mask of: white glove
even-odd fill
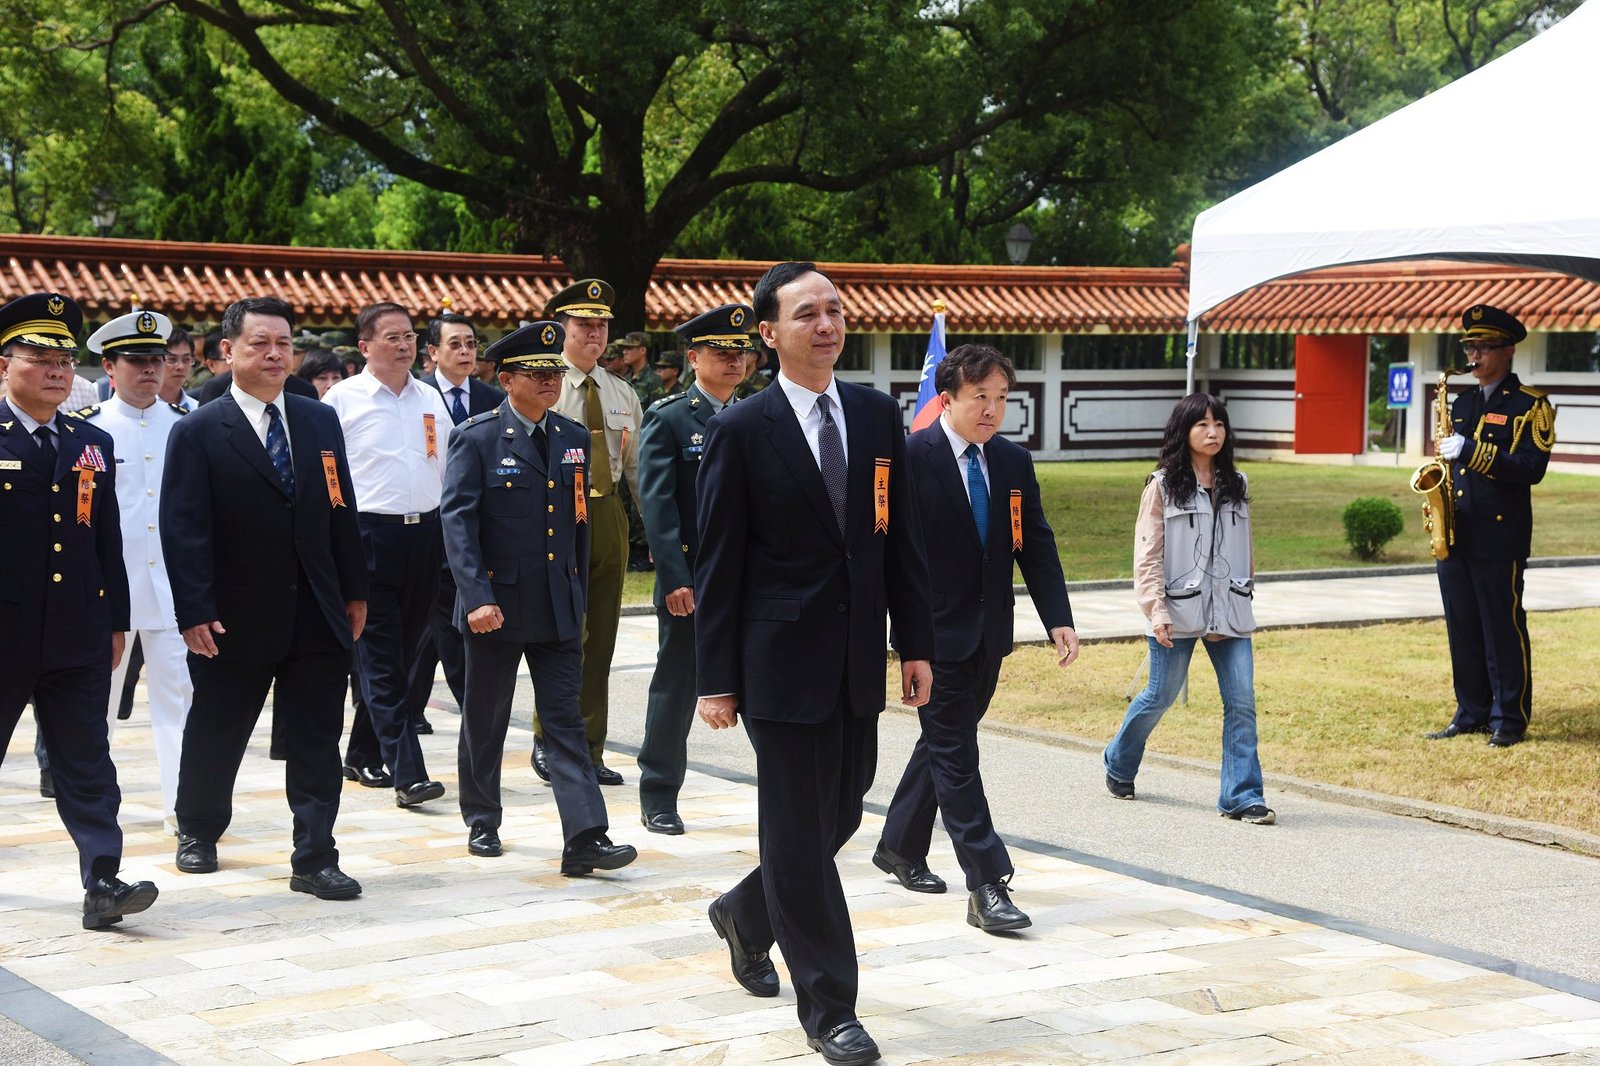
[[[1459,457],[1466,445],[1466,439],[1461,434],[1455,434],[1440,441],[1438,445],[1438,455],[1448,461],[1453,461]]]

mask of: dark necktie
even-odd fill
[[[989,521],[988,490],[980,464],[980,452],[977,444],[970,444],[964,453],[966,460],[966,478],[973,515],[977,528],[981,544],[986,548]]]
[[[531,433],[534,448],[537,455],[543,460],[548,461],[548,436],[542,424],[534,427]]]
[[[467,419],[468,413],[463,401],[464,390],[459,386],[453,386],[450,391],[452,398],[450,409],[450,413],[454,424],[458,425]]]
[[[847,466],[839,430],[831,412],[832,402],[826,394],[816,400],[821,419],[819,442],[820,470],[835,513],[841,534],[845,533]]]
[[[35,436],[40,448],[42,456],[52,479],[58,456],[51,429],[47,426],[41,425],[35,431]]]
[[[268,403],[265,409],[270,421],[266,435],[266,450],[287,492],[293,497],[295,490],[295,479],[290,456],[286,432],[277,405]]]

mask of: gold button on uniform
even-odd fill
[[[554,509],[554,505],[547,505],[547,512],[553,513]]]
[[[53,520],[58,523],[61,522],[61,516],[62,515],[58,514],[53,515]]]
[[[555,557],[553,553],[548,553],[546,558],[550,561],[553,561]]]
[[[547,528],[547,536],[553,536],[554,532],[553,528]]]
[[[505,482],[505,487],[509,489],[513,487],[513,483],[510,481]]]
[[[51,492],[59,492],[60,488],[59,484],[51,484]]]
[[[52,581],[59,584],[62,580],[62,575],[59,573],[53,573],[52,576]]]
[[[556,483],[552,480],[547,482],[547,488],[554,488]]]
[[[63,549],[61,543],[53,543],[53,550],[56,552],[61,552]]]
[[[4,483],[5,491],[10,491],[12,488],[12,483],[8,482]]]

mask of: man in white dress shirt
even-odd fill
[[[143,648],[152,733],[160,772],[163,814],[173,832],[183,732],[193,690],[187,663],[187,650],[177,624],[158,526],[161,487],[169,433],[185,412],[158,397],[166,375],[167,344],[173,326],[165,315],[137,310],[107,323],[88,338],[87,347],[100,358],[116,389],[105,401],[77,413],[114,437],[117,468],[116,488],[121,516],[122,544],[129,579],[131,628]],[[108,726],[114,730],[129,658],[125,655],[112,674]]]
[[[375,303],[357,315],[358,345],[367,362],[362,373],[333,385],[322,399],[338,412],[349,458],[369,576],[367,626],[354,651],[361,692],[382,759],[392,777],[398,807],[409,807],[444,796],[444,785],[430,779],[408,706],[409,668],[437,592],[443,549],[438,515],[447,442],[454,425],[440,393],[410,375],[418,341],[409,312],[395,303]]]

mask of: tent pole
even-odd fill
[[[1198,326],[1198,318],[1187,319],[1187,335],[1186,358],[1187,370],[1185,395],[1191,395],[1195,390],[1195,363],[1197,348]]]

